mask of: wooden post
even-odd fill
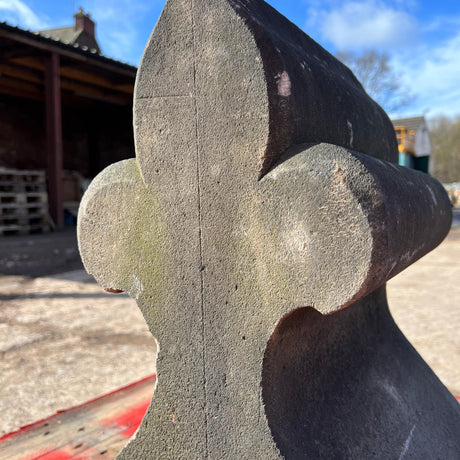
[[[59,54],[52,52],[46,60],[45,73],[46,132],[47,144],[48,172],[48,185],[50,214],[57,228],[62,228],[64,224],[62,184],[63,155],[62,142],[62,122],[61,105],[59,59]]]

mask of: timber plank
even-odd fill
[[[140,381],[78,406],[58,413],[51,417],[28,426],[0,438],[0,460],[67,459],[74,459],[85,460],[95,458],[103,460],[113,459],[137,429],[150,402],[156,381],[156,376],[152,375]]]
[[[13,193],[46,192],[46,184],[43,182],[36,182],[12,181],[13,180],[7,181],[3,180],[2,181],[0,177],[0,193]]]

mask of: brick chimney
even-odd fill
[[[88,13],[85,14],[82,8],[80,7],[78,12],[74,15],[75,19],[75,30],[77,31],[82,30],[86,33],[93,38],[95,38],[95,25],[94,21],[90,18],[90,14]]]

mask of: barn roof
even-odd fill
[[[10,39],[23,44],[29,44],[44,49],[45,47],[52,48],[67,54],[79,55],[84,57],[130,71],[135,73],[138,68],[125,62],[108,57],[101,53],[98,47],[91,47],[76,38],[79,37],[71,37],[71,31],[74,27],[37,31],[33,31],[9,24],[6,22],[0,22],[0,39]],[[4,47],[0,42],[0,52],[5,51],[6,45]],[[9,56],[13,51],[9,46]]]
[[[424,116],[419,116],[417,117],[395,119],[391,120],[394,127],[395,126],[403,126],[410,130],[417,131],[422,123],[425,121]]]

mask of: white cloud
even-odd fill
[[[459,29],[460,25],[460,16],[436,16],[431,19],[429,23],[423,25],[423,31],[426,32],[437,32],[435,33],[455,31]]]
[[[351,51],[359,53],[371,50],[384,51],[388,53],[394,74],[400,79],[403,87],[407,87],[416,99],[397,113],[389,115],[396,117],[418,115],[424,113],[429,117],[440,114],[451,116],[460,115],[460,61],[459,57],[460,41],[460,14],[447,16],[436,13],[436,4],[432,5],[432,16],[416,19],[419,8],[417,0],[347,0],[341,4],[336,0],[309,0],[308,18],[305,29],[309,34],[317,37],[333,53],[339,50]]]
[[[359,51],[365,49],[387,49],[413,42],[417,35],[418,28],[416,19],[403,10],[386,5],[378,0],[364,0],[362,1],[352,1],[320,11],[310,11],[309,18],[310,25],[314,21],[314,25],[318,28],[323,39],[329,42],[337,49],[342,49]]]
[[[460,31],[457,34],[434,46],[420,46],[408,53],[393,56],[392,63],[399,72],[404,82],[418,98],[411,111],[421,112],[429,109],[429,116],[438,114],[453,115],[460,114],[460,60],[457,53],[460,48]]]
[[[34,13],[30,7],[20,0],[0,0],[0,16],[9,23],[34,30],[44,29],[48,27],[48,21]]]

